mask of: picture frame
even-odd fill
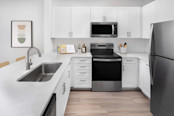
[[[32,30],[33,32],[32,27],[32,21],[24,20],[15,20],[11,21],[11,47],[14,48],[26,48],[33,47],[33,39]]]

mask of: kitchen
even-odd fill
[[[157,52],[159,57],[159,51],[150,51],[150,47],[153,43],[152,38],[161,37],[159,31],[153,31],[152,29],[157,30],[164,26],[156,25],[160,22],[170,21],[174,20],[174,16],[170,13],[173,9],[172,0],[109,0],[110,1],[102,0],[91,1],[67,0],[40,0],[36,1],[32,0],[28,1],[17,0],[17,1],[8,0],[4,1],[0,1],[0,12],[1,16],[0,29],[0,64],[7,65],[0,69],[1,78],[0,83],[0,104],[0,112],[2,116],[21,116],[25,115],[30,116],[37,116],[41,115],[52,116],[46,113],[50,111],[55,112],[57,116],[83,116],[87,115],[96,116],[125,116],[129,115],[138,116],[173,116],[172,105],[172,92],[165,91],[164,89],[173,90],[172,86],[158,86],[163,93],[161,94],[157,93],[152,97],[151,87],[153,84],[151,78],[150,67],[153,67],[153,58]],[[13,26],[20,21],[24,23],[28,22],[31,27],[31,47],[36,47],[36,49],[28,50],[29,47],[16,47],[13,38]],[[114,25],[112,23],[116,25],[117,33],[109,32],[112,37],[96,37],[92,36],[92,23],[99,23],[102,28],[102,24]],[[71,49],[71,53],[61,53],[68,45]],[[119,82],[108,77],[112,77],[111,72],[117,78],[119,74]],[[162,55],[172,59],[172,55],[166,53]],[[149,62],[149,53],[153,53],[151,61],[152,65]],[[80,52],[84,43],[86,53]],[[164,42],[166,44],[172,46],[172,41]],[[14,61],[23,56],[25,56],[19,62]],[[21,33],[24,31],[19,31],[19,36],[25,36]],[[171,23],[166,25],[172,30]],[[164,62],[163,65],[159,63],[158,65],[166,66],[167,62]],[[114,72],[114,70],[116,65],[120,67]],[[107,74],[110,84],[105,78]],[[18,41],[23,43],[23,37]],[[45,78],[41,80],[40,73]],[[163,96],[165,98],[160,98],[156,95]],[[121,61],[121,66],[116,60]],[[157,66],[156,70],[162,71]],[[113,30],[113,26],[107,29]],[[98,76],[97,82],[94,78]],[[30,70],[26,70],[26,62],[28,69]],[[154,100],[150,98],[155,96]],[[162,101],[156,101],[155,98]],[[21,26],[20,29],[26,28]],[[110,60],[114,60],[112,64]],[[167,83],[169,81],[162,80]],[[7,61],[7,64],[2,63]],[[103,70],[109,73],[102,72]],[[158,91],[157,88],[154,93]],[[163,33],[165,35],[165,29]]]

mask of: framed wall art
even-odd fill
[[[16,48],[27,48],[32,47],[33,43],[32,42],[32,21],[21,21],[23,20],[19,21],[21,20],[18,21],[14,20],[16,21],[11,21],[11,47]]]

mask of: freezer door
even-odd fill
[[[174,53],[173,55],[174,45],[174,21],[167,21],[169,22],[158,23],[154,24],[153,34],[151,46],[151,53],[156,55],[172,59],[174,59]]]
[[[164,58],[156,56],[155,61],[155,67],[153,83],[151,97],[151,112],[152,112],[154,116],[174,116],[174,109],[173,111],[174,105],[174,61]]]

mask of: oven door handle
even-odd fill
[[[94,58],[93,61],[104,62],[119,62],[123,60],[121,59],[100,59]]]

